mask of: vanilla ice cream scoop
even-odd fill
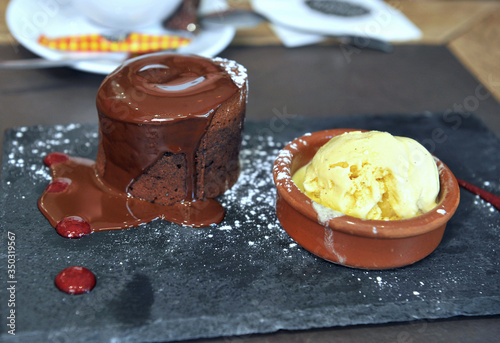
[[[438,194],[440,189],[438,169],[433,157],[422,145],[410,138],[393,136],[389,133],[374,131],[367,132],[353,131],[334,137],[318,150],[312,161],[301,169],[293,176],[293,180],[304,193],[316,202],[345,214],[365,219],[384,220],[405,219],[425,213],[435,207]]]

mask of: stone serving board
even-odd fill
[[[275,191],[272,179],[272,166],[279,149],[291,140],[308,132],[332,128],[353,128],[381,130],[417,139],[451,168],[455,175],[500,195],[500,142],[475,115],[463,113],[434,114],[426,113],[411,115],[373,115],[323,118],[277,117],[267,121],[246,121],[241,155],[242,173],[236,185],[219,199],[226,209],[226,217],[221,224],[201,229],[184,227],[159,220],[137,228],[96,233],[77,240],[68,240],[58,235],[37,208],[37,200],[50,180],[48,168],[42,162],[43,156],[56,150],[75,156],[95,158],[98,140],[96,125],[79,125],[21,127],[6,131],[3,152],[0,207],[2,247],[0,269],[1,289],[8,288],[7,253],[8,232],[15,234],[15,312],[16,336],[7,333],[8,292],[2,291],[0,300],[1,336],[3,341],[96,342],[108,341],[117,342],[165,341],[272,332],[282,329],[293,330],[362,324],[370,324],[427,319],[500,314],[500,290],[499,259],[500,214],[494,207],[462,189],[460,206],[448,226],[440,246],[430,256],[411,266],[392,270],[370,271],[346,268],[321,260],[300,247],[281,228],[274,211]],[[62,269],[74,265],[81,265],[93,271],[98,279],[95,289],[88,294],[73,296],[60,292],[54,285],[54,278]]]

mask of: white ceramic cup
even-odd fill
[[[182,0],[72,0],[74,7],[91,21],[101,26],[116,29],[127,30],[148,27],[156,24],[169,17],[179,6]]]

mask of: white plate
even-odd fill
[[[103,28],[91,23],[82,15],[74,10],[70,0],[11,0],[7,8],[6,17],[7,25],[11,33],[17,41],[29,50],[38,55],[51,60],[55,60],[69,57],[88,56],[88,53],[79,53],[63,52],[47,48],[38,44],[38,37],[42,33],[50,37],[55,37],[82,34],[99,33],[105,33]],[[176,53],[201,55],[207,57],[214,57],[227,47],[233,39],[235,32],[234,27],[213,24],[213,25],[206,24],[189,45],[176,50]],[[126,53],[102,53],[103,59],[75,63],[74,68],[79,70],[103,74],[107,74],[114,70],[127,55]],[[165,30],[159,25],[140,31],[152,34],[168,34],[169,32]]]
[[[391,41],[403,41],[419,39],[421,34],[419,29],[399,11],[382,1],[378,0],[341,0],[345,2],[362,6],[369,10],[368,14],[350,17],[343,17],[320,12],[309,7],[304,0],[251,0],[252,5],[255,11],[259,12],[275,24],[305,32],[327,35],[353,35]]]

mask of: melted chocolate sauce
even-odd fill
[[[196,227],[202,227],[221,222],[224,216],[224,209],[218,202],[212,199],[184,202],[169,206],[156,205],[147,201],[132,197],[125,192],[121,192],[104,184],[96,172],[94,161],[88,159],[69,157],[64,161],[50,164],[53,181],[64,180],[67,185],[61,192],[50,192],[50,184],[39,199],[39,207],[42,212],[61,235],[68,238],[79,238],[91,232],[127,228],[150,222],[157,218],[162,218],[174,223]]]
[[[55,284],[59,290],[71,294],[81,294],[90,292],[94,288],[96,284],[96,280],[95,276],[91,271],[86,268],[78,266],[73,266],[64,269],[56,276],[55,280]]]

